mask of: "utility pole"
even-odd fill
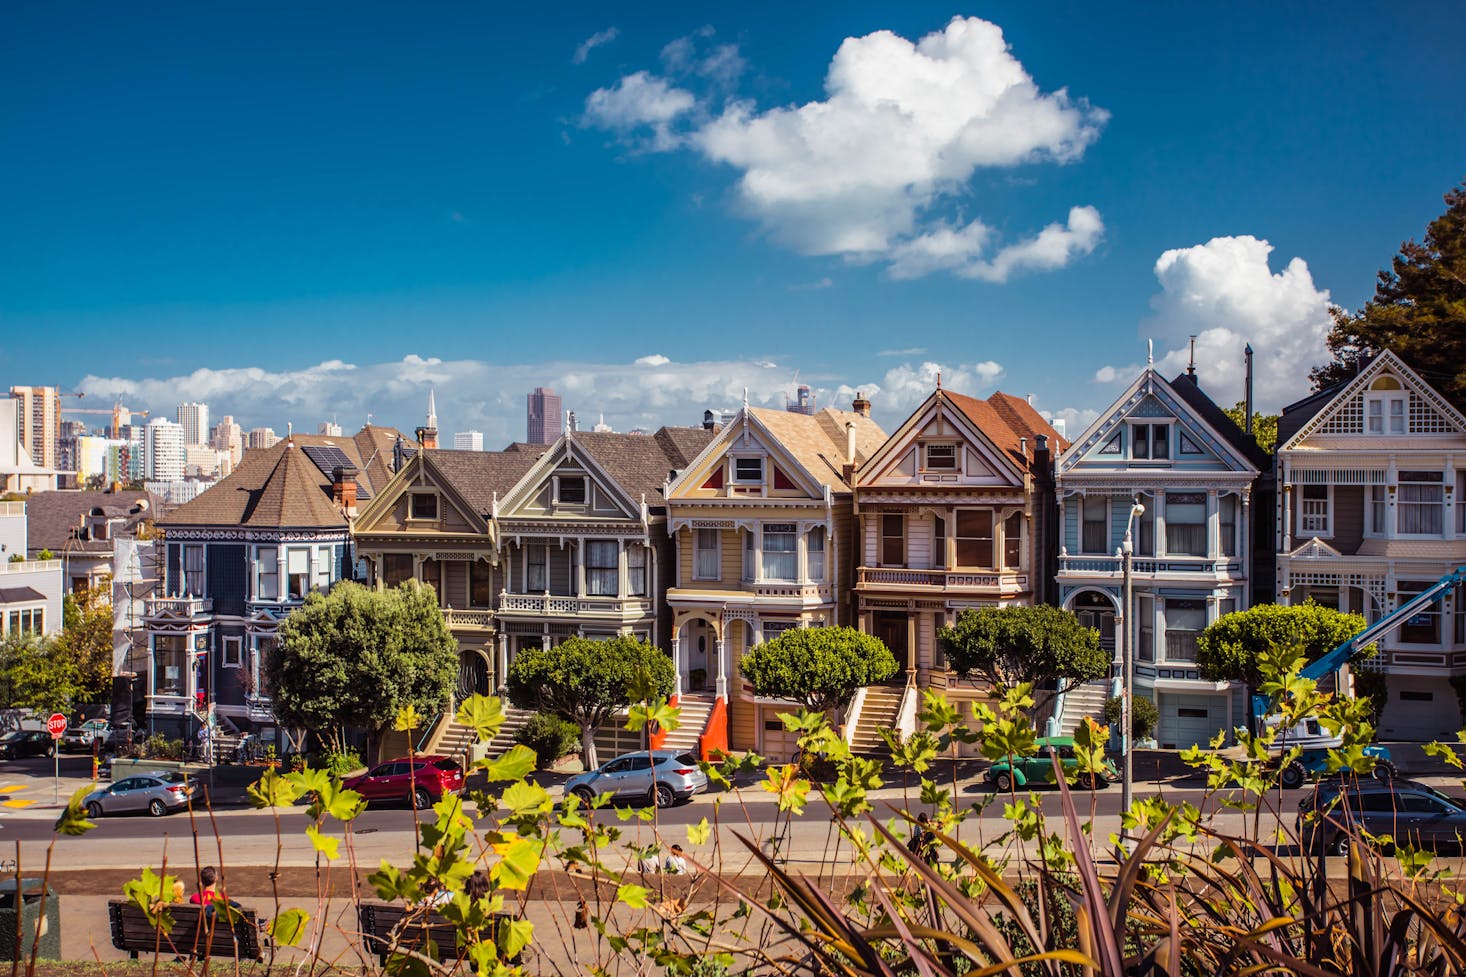
[[[1123,628],[1121,738],[1123,756],[1121,810],[1122,815],[1130,810],[1133,796],[1133,754],[1131,741],[1134,668],[1134,633],[1132,614],[1132,575],[1133,553],[1132,527],[1135,518],[1144,513],[1145,509],[1136,496],[1131,507],[1121,547],[1121,555],[1123,580],[1122,589]]]

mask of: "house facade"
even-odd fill
[[[1205,744],[1219,731],[1245,724],[1245,690],[1240,683],[1208,682],[1200,676],[1196,663],[1197,637],[1213,620],[1251,604],[1252,524],[1258,513],[1257,482],[1270,463],[1265,453],[1205,395],[1191,371],[1168,381],[1148,366],[1059,458],[1057,469],[1059,517],[1062,529],[1057,578],[1060,604],[1100,631],[1104,646],[1116,652],[1113,681],[1068,694],[1059,706],[1059,725],[1066,730],[1103,707],[1105,697],[1116,692],[1125,633],[1133,636],[1135,694],[1151,698],[1161,714],[1155,737],[1163,749]],[[1125,631],[1120,549],[1128,523],[1133,541],[1131,628]],[[1136,501],[1145,509],[1131,520]]]
[[[671,614],[670,640],[680,692],[712,695],[715,711],[726,710],[728,746],[786,757],[794,748],[777,715],[792,708],[790,702],[758,700],[739,675],[737,662],[747,649],[790,628],[852,624],[850,593],[857,557],[851,530],[853,472],[885,441],[885,433],[869,418],[869,402],[859,398],[852,413],[826,408],[810,414],[744,407],[667,486],[668,526],[674,549],[675,584],[666,591]]]
[[[273,717],[263,664],[274,653],[278,624],[313,591],[323,591],[356,573],[349,529],[358,504],[389,479],[392,447],[401,436],[394,429],[368,428],[349,438],[295,435],[267,449],[250,450],[229,477],[161,519],[161,578],[155,596],[146,598],[138,638],[147,642],[147,667],[144,681],[148,730],[189,738],[212,717],[223,735],[257,734],[264,743],[289,745]]]
[[[114,540],[135,537],[140,527],[155,516],[154,501],[143,491],[55,491],[33,493],[27,498],[28,524],[27,548],[32,558],[47,550],[62,561],[68,589],[73,592],[86,588],[105,587],[114,573],[113,560]]]
[[[28,634],[47,636],[59,633],[63,626],[64,565],[60,559],[26,559],[28,531],[28,501],[0,501],[0,638]]]
[[[1369,362],[1353,380],[1285,407],[1279,423],[1278,480],[1280,486],[1276,525],[1279,601],[1294,605],[1309,600],[1375,620],[1466,561],[1466,418],[1393,353],[1386,351]],[[1466,601],[1459,587],[1427,612],[1413,616],[1378,641],[1379,652],[1368,665],[1384,673],[1388,700],[1378,724],[1381,738],[1425,740],[1450,737],[1463,723],[1452,680],[1466,673]]]
[[[1057,555],[1053,459],[1066,442],[1025,400],[998,392],[985,401],[938,388],[859,469],[854,486],[856,551],[855,611],[861,629],[882,639],[904,670],[896,681],[978,694],[949,672],[936,639],[937,630],[950,625],[964,609],[1045,602],[1053,580],[1053,555]]]

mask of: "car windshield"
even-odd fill
[[[461,768],[456,761],[446,758],[434,762],[433,766],[440,770],[447,772],[456,772]]]
[[[0,736],[0,743],[16,741],[22,739],[22,733],[15,731],[11,731]]]
[[[186,783],[187,779],[183,773],[175,771],[157,771],[149,774],[148,776],[169,784],[181,784]]]

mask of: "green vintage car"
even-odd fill
[[[1066,774],[1073,774],[1079,763],[1074,750],[1073,736],[1038,737],[1036,755],[995,761],[986,772],[987,780],[999,791],[1007,791],[1015,787],[1055,783],[1051,758],[1052,752],[1057,751]],[[1079,775],[1078,786],[1084,789],[1104,787],[1111,781],[1119,778],[1119,772],[1108,757],[1104,761],[1104,772],[1092,775],[1085,773]]]

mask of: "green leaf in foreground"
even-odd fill
[[[95,788],[88,786],[84,786],[76,790],[54,824],[54,829],[57,833],[73,836],[80,836],[97,826],[87,818],[83,804],[84,800]]]
[[[279,945],[296,946],[304,935],[310,917],[305,911],[293,908],[281,911],[269,924],[270,935]]]

